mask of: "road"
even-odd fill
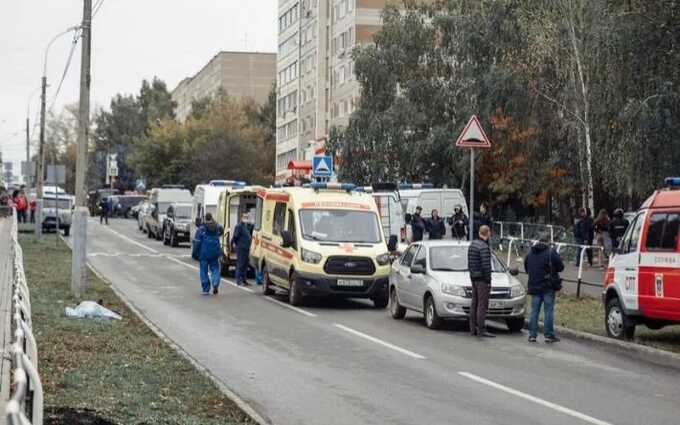
[[[92,219],[88,228],[88,252],[90,263],[161,330],[274,424],[613,424],[677,424],[680,413],[680,371],[637,362],[602,349],[566,340],[556,345],[528,344],[525,336],[500,331],[496,339],[471,338],[462,325],[454,323],[441,332],[425,329],[421,318],[409,313],[404,321],[392,320],[386,310],[374,310],[367,301],[321,302],[298,310],[285,304],[285,296],[263,297],[257,287],[238,288],[225,279],[219,296],[201,297],[195,264],[189,257],[189,248],[168,248],[138,232],[134,221],[112,220],[110,226],[101,226]]]

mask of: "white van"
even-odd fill
[[[445,220],[447,234],[450,234],[450,227],[447,221],[449,217],[453,216],[455,207],[460,206],[468,218],[469,214],[467,203],[463,193],[460,189],[440,188],[433,188],[431,184],[401,184],[399,192],[400,198],[405,214],[405,221],[409,223],[411,217],[415,212],[417,206],[422,206],[422,218],[430,218],[433,209],[437,209],[440,217]],[[410,224],[406,226],[406,240],[411,240],[411,231]]]
[[[208,212],[215,217],[217,211],[220,194],[226,191],[228,186],[224,185],[216,185],[212,183],[206,184],[201,184],[196,186],[194,191],[191,216],[190,233],[191,240],[193,240],[197,227],[196,223],[203,223],[205,216]]]
[[[187,203],[191,204],[193,200],[191,193],[188,189],[183,189],[167,186],[169,187],[156,188],[152,189],[149,201],[151,205],[149,213],[146,218],[147,233],[149,238],[155,238],[160,241],[165,230],[161,227],[165,219],[168,207],[173,203]]]
[[[68,194],[61,188],[57,186],[44,186],[43,193],[42,222],[42,226],[43,230],[52,229],[58,230],[63,228],[65,236],[69,236],[70,232],[72,212],[74,201],[74,197]]]

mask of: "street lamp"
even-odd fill
[[[26,166],[25,175],[26,181],[25,183],[27,187],[31,187],[31,174],[29,166],[30,160],[30,108],[33,98],[37,92],[42,88],[37,86],[30,94],[27,102],[26,125]]]
[[[40,131],[40,138],[37,169],[36,190],[36,222],[35,233],[38,239],[42,236],[42,212],[44,173],[44,151],[45,129],[46,88],[47,86],[47,64],[49,51],[53,43],[61,37],[72,32],[80,29],[80,26],[72,26],[52,38],[45,49],[43,64],[43,71],[41,81],[41,87],[42,91],[41,96]]]

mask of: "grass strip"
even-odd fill
[[[117,296],[107,285],[90,272],[85,300],[103,300],[107,308],[121,312],[123,321],[108,321],[89,319],[72,319],[65,316],[64,307],[78,303],[70,293],[71,251],[63,242],[56,243],[52,237],[37,241],[31,234],[20,234],[20,242],[24,251],[24,264],[31,293],[33,324],[39,352],[39,368],[45,392],[46,424],[123,424],[128,425],[175,424],[190,425],[247,424],[254,423],[207,378],[151,331]]]
[[[604,316],[604,308],[600,299],[584,296],[577,298],[572,295],[561,294],[558,298],[555,309],[555,323],[560,326],[597,335],[606,336]],[[643,325],[637,325],[635,335],[635,342],[641,344],[674,352],[680,352],[680,326],[670,326],[657,330],[652,330]]]

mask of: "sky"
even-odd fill
[[[277,0],[104,0],[93,21],[91,106],[107,108],[116,93],[129,94],[138,93],[142,80],[157,76],[166,82],[170,91],[184,78],[194,75],[219,51],[245,51],[276,52]],[[34,93],[30,106],[31,129],[39,111],[39,91],[44,51],[51,39],[68,28],[82,23],[83,0],[5,0],[0,3],[0,145],[3,161],[13,161],[16,174],[25,155],[25,122],[30,95]],[[57,39],[50,49],[47,64],[47,103],[49,107],[65,68],[73,38],[70,34]],[[79,101],[80,42],[73,56],[68,73],[52,110],[57,114],[64,106]],[[31,138],[38,139],[37,128]]]

